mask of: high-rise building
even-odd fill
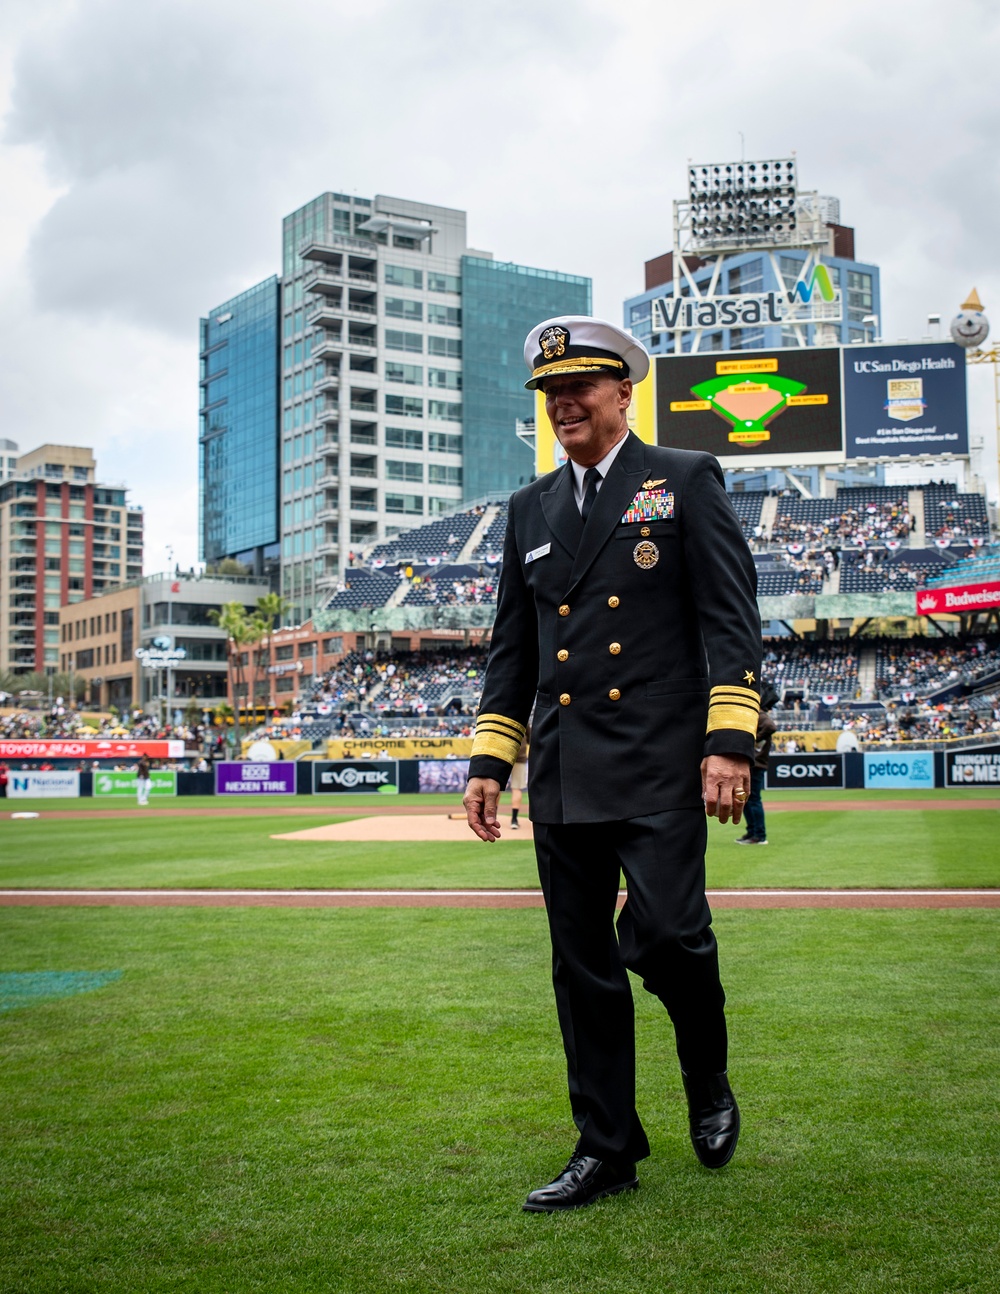
[[[11,476],[15,475],[19,447],[17,443],[8,439],[0,438],[0,481],[4,480]]]
[[[276,275],[210,311],[200,322],[200,533],[202,558],[211,565],[228,556],[247,565],[258,576],[277,565],[279,550],[277,477],[278,447],[278,335],[280,288]]]
[[[202,325],[203,383],[201,487],[204,558],[235,557],[263,574],[274,543],[229,512],[240,507],[241,456],[252,457],[263,479],[270,447],[279,457],[273,475],[283,594],[291,601],[290,621],[303,623],[336,585],[354,549],[444,513],[486,493],[507,494],[532,475],[531,455],[515,436],[516,422],[533,416],[533,398],[523,390],[521,351],[524,335],[541,317],[590,311],[590,279],[493,261],[491,254],[467,247],[465,212],[396,198],[365,198],[328,191],[283,219],[280,300],[274,306],[276,392],[268,424],[263,379],[258,403],[238,394],[264,364],[269,339],[261,322],[258,351],[233,366],[222,342],[251,308],[265,312],[272,279],[212,311]]]
[[[59,669],[60,607],[79,602],[142,575],[143,510],[127,505],[125,487],[96,483],[96,463],[90,448],[45,445],[18,457],[12,476],[0,483],[0,669],[16,673],[55,672]]]
[[[464,438],[463,497],[468,503],[488,495],[506,494],[534,478],[534,450],[510,433],[518,421],[534,417],[534,395],[524,389],[523,345],[525,337],[538,322],[555,315],[592,313],[590,279],[470,255],[463,257],[461,270],[463,349],[462,361]]]

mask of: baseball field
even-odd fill
[[[140,812],[81,801],[6,804],[40,817],[0,823],[0,1290],[28,1294],[157,1291],[227,1294],[330,1291],[567,1292],[667,1291],[770,1294],[840,1291],[952,1294],[1000,1288],[996,1202],[1000,1013],[1000,801],[984,789],[947,792],[777,793],[767,796],[769,846],[736,849],[732,827],[710,827],[709,890],[755,893],[754,907],[715,902],[732,1037],[731,1075],[743,1109],[743,1135],[733,1164],[715,1174],[698,1166],[686,1138],[685,1106],[664,1012],[636,983],[640,1107],[653,1147],[638,1191],[569,1215],[523,1215],[523,1195],[562,1168],[574,1141],[548,973],[547,937],[526,830],[487,847],[442,825],[458,806],[444,797],[345,797],[334,808],[292,800],[223,811],[218,801],[176,800]],[[365,907],[338,906],[343,891],[365,894]],[[805,889],[805,906],[783,907],[782,894]]]

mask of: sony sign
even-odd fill
[[[797,753],[793,755],[782,755],[772,754],[769,758],[767,774],[767,785],[769,789],[786,788],[822,788],[843,789],[844,777],[843,756],[835,753],[811,754]]]

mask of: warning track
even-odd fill
[[[133,889],[0,889],[0,906],[145,906],[342,908],[347,907],[442,907],[507,909],[543,907],[541,891],[532,889],[493,889],[411,890],[399,889],[311,890]],[[1000,908],[1000,889],[761,889],[753,890],[709,890],[708,897],[713,909],[874,908]],[[625,892],[619,893],[619,906],[624,902]]]

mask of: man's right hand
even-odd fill
[[[466,811],[469,828],[482,840],[491,843],[500,838],[501,831],[497,819],[497,810],[501,787],[497,780],[485,778],[473,778],[469,780],[463,802]]]

